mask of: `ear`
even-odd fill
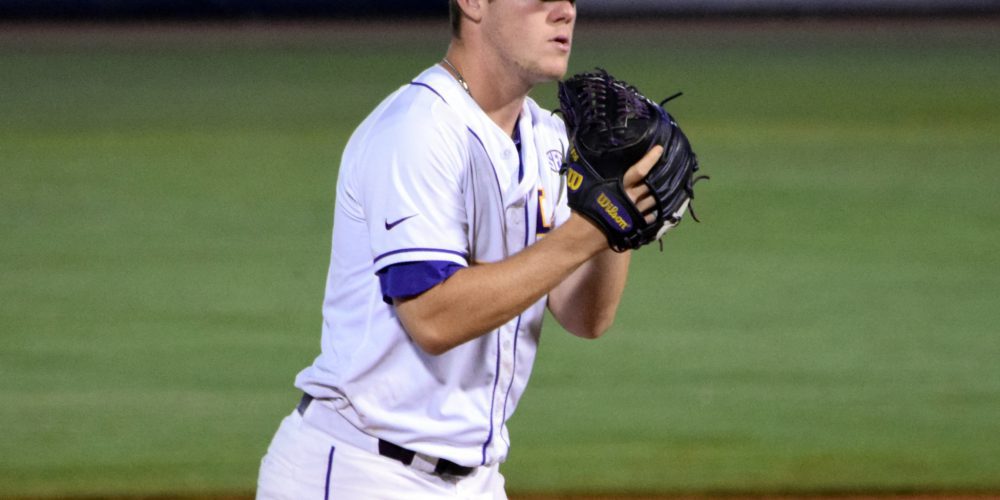
[[[475,23],[477,23],[481,21],[483,14],[483,7],[487,0],[455,0],[461,10],[464,17]]]

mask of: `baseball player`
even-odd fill
[[[510,442],[506,422],[513,414],[530,375],[546,307],[566,330],[583,338],[597,338],[612,322],[625,284],[630,254],[612,252],[599,228],[567,207],[565,181],[559,172],[568,141],[563,123],[526,96],[536,84],[561,79],[567,70],[576,12],[573,0],[451,0],[452,40],[444,58],[385,99],[354,132],[344,151],[337,184],[331,259],[323,308],[321,355],[298,375],[294,384],[304,393],[297,408],[283,420],[261,463],[257,499],[506,499],[500,465],[507,456]],[[641,181],[661,149],[642,158],[624,175],[627,194],[642,208],[649,192]]]

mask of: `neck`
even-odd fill
[[[442,62],[449,70],[466,92],[471,94],[469,87],[463,76],[459,70],[449,60],[447,56],[445,56],[442,61]]]
[[[444,58],[449,62],[441,65],[457,79],[464,80],[472,97],[484,112],[505,132],[512,134],[525,99],[532,87],[519,82],[509,74],[504,74],[502,64],[491,64],[483,57],[469,57],[470,51],[461,43],[453,42]]]

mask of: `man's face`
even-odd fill
[[[575,2],[568,0],[494,0],[487,3],[483,23],[484,35],[506,67],[515,69],[529,85],[561,79],[567,70],[576,15]]]

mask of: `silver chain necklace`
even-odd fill
[[[462,75],[454,65],[446,57],[441,61],[448,66],[455,75],[457,81],[470,96],[471,94],[469,87]]]

